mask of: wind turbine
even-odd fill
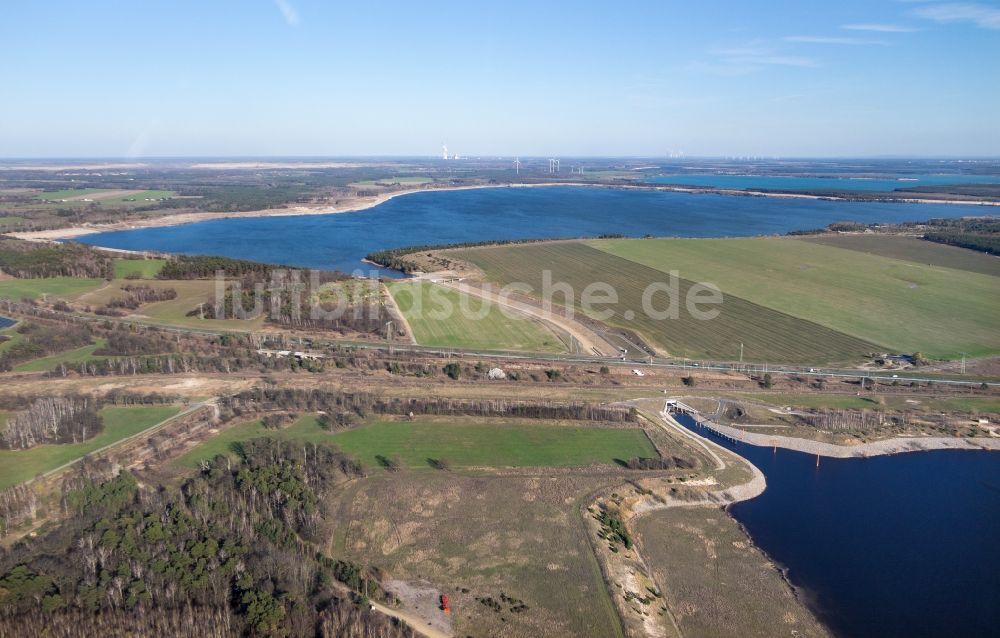
[[[519,160],[519,158],[515,158],[514,164],[516,173],[516,175],[519,175],[519,169],[521,165],[521,163]]]

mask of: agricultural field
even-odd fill
[[[952,359],[962,356],[984,356],[1000,352],[1000,333],[995,322],[1000,313],[1000,279],[988,275],[922,264],[787,238],[755,238],[743,239],[589,240],[586,245],[662,272],[677,270],[687,279],[712,282],[727,294],[726,307],[734,295],[756,304],[879,346],[888,351],[908,353],[919,352],[931,358]],[[749,359],[761,360],[758,352],[749,351]]]
[[[855,251],[922,264],[973,272],[1000,277],[1000,258],[980,252],[906,236],[870,234],[849,234],[845,235],[824,235],[800,238],[800,240]]]
[[[720,314],[713,320],[702,320],[685,311],[683,302],[676,319],[657,320],[643,311],[643,295],[649,284],[669,282],[665,273],[579,242],[555,242],[538,244],[468,249],[448,253],[479,266],[489,279],[504,284],[520,281],[531,286],[536,296],[543,288],[543,271],[552,271],[552,282],[566,282],[574,291],[574,304],[578,309],[580,293],[590,284],[601,281],[610,284],[618,294],[618,304],[602,304],[595,310],[612,312],[611,317],[602,318],[606,323],[634,331],[672,356],[736,361],[743,341],[746,361],[779,361],[791,363],[840,362],[856,361],[878,347],[874,344],[821,325],[725,293],[722,305],[703,308],[720,308]],[[665,310],[669,302],[666,293],[660,293],[652,299],[656,310]],[[678,286],[680,298],[684,299],[693,285],[689,279],[680,279]],[[552,303],[562,303],[565,297],[556,293]]]
[[[233,452],[236,444],[262,435],[308,442],[331,442],[369,468],[380,468],[383,459],[398,459],[403,467],[429,470],[431,460],[446,460],[451,467],[567,467],[610,464],[633,457],[654,457],[657,452],[643,430],[638,428],[613,428],[569,426],[486,419],[473,423],[466,419],[421,419],[415,422],[379,421],[342,432],[332,433],[321,428],[314,417],[307,415],[283,430],[267,429],[258,421],[238,425],[223,432],[189,452],[178,461],[181,466],[196,467],[201,461]]]
[[[54,277],[56,278],[19,279],[0,280],[0,298],[6,298],[14,300],[29,299],[39,299],[44,296],[72,300],[84,294],[97,289],[103,282],[99,279],[89,279],[66,277]]]
[[[104,428],[102,432],[86,442],[77,444],[44,445],[25,450],[0,450],[0,489],[4,489],[31,479],[37,475],[57,468],[106,446],[141,432],[171,417],[180,412],[180,408],[173,406],[157,406],[153,407],[106,407],[99,412],[104,422]]]
[[[475,348],[495,350],[520,350],[538,352],[566,352],[566,345],[545,326],[530,318],[508,318],[496,304],[487,304],[477,298],[427,282],[394,282],[387,285],[389,290],[411,328],[418,343],[426,346]]]
[[[114,259],[113,265],[114,269],[114,277],[117,279],[124,279],[131,276],[143,279],[155,279],[166,263],[166,259],[120,259]]]
[[[24,221],[24,217],[14,216],[0,216],[0,230],[14,227],[18,225]]]
[[[722,508],[676,507],[639,517],[634,525],[640,550],[662,590],[670,611],[683,636],[760,636],[791,635],[807,637],[829,635],[798,600],[775,565],[752,545],[737,523]]]

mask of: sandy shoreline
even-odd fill
[[[340,207],[320,204],[236,212],[207,212],[183,213],[154,218],[123,222],[77,226],[39,231],[28,231],[8,233],[11,237],[31,241],[56,241],[70,239],[103,232],[174,226],[221,219],[263,217],[274,217],[340,214],[367,210],[397,197],[426,192],[441,192],[496,188],[526,188],[562,186],[644,190],[698,194],[716,194],[726,196],[741,196],[820,200],[852,201],[844,198],[792,193],[780,193],[726,189],[701,189],[671,186],[636,184],[606,184],[575,182],[545,182],[541,183],[490,184],[406,189],[355,199],[348,204]],[[903,203],[922,204],[926,203],[977,206],[1000,206],[1000,202],[989,202],[949,200],[902,199],[893,201]]]
[[[831,458],[862,458],[912,452],[936,450],[982,450],[996,451],[1000,450],[1000,437],[985,436],[968,438],[948,437],[900,437],[852,445],[840,445],[793,437],[750,432],[712,422],[705,421],[707,427],[738,441],[761,447],[778,447]]]

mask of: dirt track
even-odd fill
[[[438,284],[466,294],[472,295],[534,318],[568,333],[579,343],[582,352],[589,355],[597,353],[602,356],[611,356],[617,353],[617,349],[592,330],[580,322],[557,312],[550,312],[526,302],[514,300],[507,296],[483,289],[477,286],[455,281],[439,281]]]

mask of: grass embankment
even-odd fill
[[[775,407],[785,407],[811,409],[853,410],[868,409],[926,412],[1000,414],[1000,397],[961,397],[935,398],[918,395],[872,395],[858,396],[854,395],[810,394],[741,394],[735,393],[731,396],[771,405]]]
[[[1000,334],[995,321],[1000,314],[1000,281],[994,276],[913,262],[787,238],[708,239],[599,240],[586,242],[592,247],[662,272],[677,270],[686,278],[714,283],[727,293],[726,306],[734,295],[751,302],[897,352],[920,352],[932,358],[953,359],[962,355],[983,356],[1000,352]],[[821,338],[818,330],[805,330],[805,323],[788,327],[815,340]],[[757,361],[768,357],[754,348],[746,351],[746,358]],[[744,316],[741,321],[748,328],[766,316]]]
[[[413,468],[430,468],[430,460],[446,460],[451,467],[561,467],[584,466],[596,463],[608,464],[634,457],[653,457],[657,453],[642,429],[609,428],[513,423],[492,420],[488,423],[466,423],[455,421],[377,422],[346,431],[331,433],[321,428],[314,417],[306,416],[287,428],[279,430],[266,429],[259,421],[236,425],[190,451],[177,461],[182,466],[195,467],[202,461],[233,452],[239,442],[262,436],[269,436],[305,442],[332,442],[368,467],[380,467],[379,456],[389,459],[397,457],[403,466]]]
[[[137,277],[141,279],[154,279],[162,269],[166,263],[166,259],[128,259],[120,258],[114,260],[114,277],[117,279],[124,279],[130,276]]]
[[[479,266],[490,279],[505,284],[520,282],[530,285],[537,296],[543,289],[543,272],[552,272],[552,282],[569,284],[574,292],[575,305],[579,308],[580,298],[586,287],[599,281],[611,285],[619,297],[617,304],[599,304],[594,309],[599,312],[609,309],[614,314],[604,322],[635,331],[673,356],[712,359],[737,360],[743,341],[746,361],[779,361],[793,363],[856,361],[877,346],[821,325],[747,301],[728,292],[720,306],[701,306],[702,310],[720,309],[716,319],[703,320],[686,311],[684,300],[694,283],[686,278],[679,281],[680,304],[676,318],[660,319],[644,311],[643,296],[650,284],[670,284],[666,273],[579,242],[558,242],[516,246],[504,246],[463,250],[452,253]],[[651,298],[653,309],[666,312],[670,301],[668,292],[658,292]],[[551,302],[563,303],[564,295],[555,293]]]
[[[54,278],[24,279],[15,279],[0,281],[0,298],[8,298],[13,300],[30,299],[38,299],[44,296],[60,298],[70,300],[100,287],[103,282],[99,279],[90,279],[66,277],[56,277]]]
[[[155,406],[153,407],[105,407],[99,412],[104,422],[103,432],[82,444],[43,445],[26,450],[0,450],[0,490],[20,483],[82,457],[96,450],[141,432],[180,412],[180,408],[175,406]]]
[[[801,604],[776,567],[755,549],[734,520],[719,508],[677,507],[640,517],[635,524],[641,552],[652,570],[683,636],[771,636],[775,635],[828,636],[812,614]]]
[[[106,356],[95,356],[94,352],[106,344],[106,339],[98,338],[92,344],[75,349],[32,360],[18,365],[13,369],[18,372],[43,372],[51,370],[61,363],[74,364],[87,361],[108,359]]]
[[[477,298],[427,282],[397,282],[388,284],[389,290],[411,328],[418,343],[426,346],[476,348],[496,350],[518,350],[538,352],[565,352],[567,347],[547,328],[529,317],[506,317],[497,304],[489,304]]]

